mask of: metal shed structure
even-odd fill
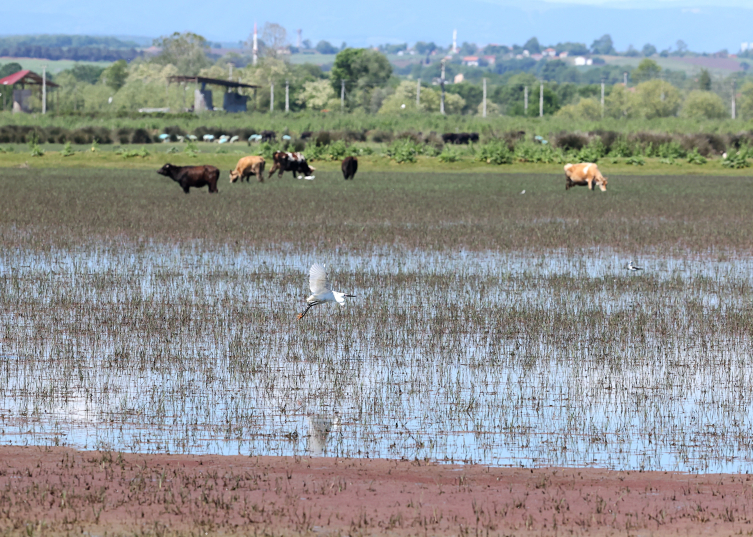
[[[215,109],[212,102],[212,93],[205,89],[207,85],[221,86],[227,88],[223,98],[223,110],[230,112],[245,112],[247,109],[247,101],[249,97],[245,95],[241,95],[237,90],[241,88],[254,89],[254,97],[259,86],[228,80],[219,79],[197,76],[172,76],[167,79],[171,83],[196,84],[197,86],[194,92],[194,112],[198,112]]]
[[[26,85],[35,86],[41,86],[42,90],[42,99],[43,113],[46,113],[46,91],[48,87],[55,88],[60,87],[53,82],[47,80],[45,72],[42,76],[29,70],[23,70],[0,79],[0,84],[3,88],[3,110],[5,110],[6,104],[6,90],[8,86],[13,87],[20,84],[22,89],[13,89],[13,101],[12,108],[14,112],[30,112],[29,99],[31,96],[31,89],[26,89]]]

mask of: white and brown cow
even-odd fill
[[[273,165],[269,172],[269,178],[275,171],[279,170],[278,177],[282,177],[284,172],[289,171],[299,178],[314,179],[313,172],[315,168],[308,165],[306,161],[305,157],[302,153],[296,152],[291,153],[287,152],[278,151],[273,154]]]
[[[594,190],[594,184],[598,185],[601,191],[606,191],[607,179],[601,173],[595,163],[587,163],[571,164],[569,163],[564,166],[566,177],[566,191],[577,185],[584,186],[588,186],[589,190]]]
[[[241,183],[245,179],[250,182],[250,176],[253,175],[257,176],[259,182],[263,182],[264,180],[263,174],[265,166],[265,159],[260,156],[248,156],[240,159],[237,164],[235,170],[230,170],[230,182],[233,183],[240,179]]]

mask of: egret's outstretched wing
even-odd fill
[[[323,265],[316,263],[310,267],[310,287],[311,291],[314,295],[327,291],[331,291],[330,284],[328,280],[326,271]]]

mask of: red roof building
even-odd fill
[[[43,78],[39,75],[29,70],[23,70],[0,79],[0,85],[13,85],[18,84],[27,85],[25,84],[34,85],[43,85]],[[49,87],[59,87],[58,85],[46,79],[45,84]]]

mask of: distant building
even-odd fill
[[[574,64],[576,66],[581,66],[592,65],[594,60],[590,58],[586,58],[582,56],[575,57]]]
[[[569,54],[568,51],[563,51],[559,53],[558,57],[561,58],[567,58]]]
[[[496,57],[491,55],[488,55],[483,57],[483,59],[490,65],[495,65],[496,61]]]
[[[473,66],[478,67],[479,65],[479,58],[476,56],[465,56],[462,61],[463,65],[469,66]]]
[[[454,79],[454,83],[457,84],[464,82],[464,76],[461,72],[460,74],[455,75]]]
[[[542,54],[546,57],[554,57],[557,55],[556,50],[557,49],[552,48],[548,48],[544,50]]]
[[[543,59],[544,55],[536,53],[529,56],[533,59],[537,61],[539,61]]]

